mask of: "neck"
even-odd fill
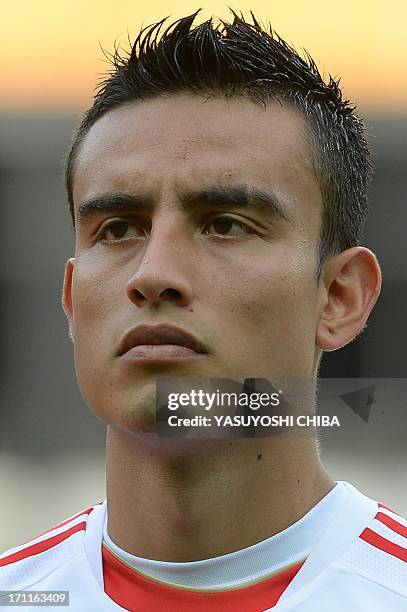
[[[302,517],[333,488],[334,482],[327,474],[320,461],[315,440],[309,437],[246,439],[220,440],[143,440],[109,428],[107,440],[107,486],[109,535],[116,544],[131,554],[146,558],[167,561],[191,561],[219,556],[250,546],[284,530]]]

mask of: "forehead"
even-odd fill
[[[265,106],[243,98],[206,98],[191,94],[180,94],[137,102],[127,103],[106,113],[90,129],[79,149],[73,175],[73,197],[76,210],[82,200],[113,191],[128,190],[146,191],[151,198],[160,197],[164,191],[200,188],[214,184],[247,183],[263,189],[272,188],[274,193],[286,200],[309,202],[319,210],[320,193],[312,165],[308,126],[300,113],[291,106],[274,101]]]

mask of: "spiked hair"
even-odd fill
[[[216,26],[212,18],[193,28],[193,23],[199,11],[192,14],[176,21],[163,30],[168,18],[142,29],[128,52],[120,52],[117,48],[110,56],[112,68],[98,87],[92,106],[85,114],[73,140],[66,162],[66,185],[73,222],[74,216],[72,185],[76,158],[82,142],[93,124],[108,111],[125,103],[185,92],[207,96],[244,97],[266,105],[270,99],[292,104],[306,117],[310,130],[310,156],[321,191],[323,202],[317,258],[317,279],[328,256],[359,244],[368,207],[367,194],[371,171],[370,156],[362,121],[349,101],[343,98],[338,81],[331,77],[325,82],[311,56],[305,51],[303,57],[270,28],[262,28],[251,11],[252,24],[233,12],[233,23],[220,20]]]

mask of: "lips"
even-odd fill
[[[178,327],[169,324],[149,325],[142,324],[133,328],[126,333],[119,344],[118,353],[120,357],[132,349],[141,345],[177,345],[191,350],[197,353],[206,353],[205,347],[194,335]]]

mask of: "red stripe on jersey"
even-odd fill
[[[407,563],[407,548],[396,544],[378,534],[369,528],[365,528],[359,537],[363,540],[375,547]]]
[[[391,508],[386,505],[382,504],[383,503],[378,503],[378,507],[380,508],[384,508],[396,514],[398,513]]]
[[[251,612],[274,607],[291,581],[302,566],[302,562],[276,575],[249,586],[215,591],[194,591],[162,583],[144,576],[128,566],[102,545],[103,572],[105,593],[114,601],[123,608],[127,610],[146,610],[153,612],[209,612]]]
[[[398,534],[403,536],[407,538],[407,527],[385,514],[379,511],[374,518],[378,520],[384,524],[392,530]]]
[[[64,526],[68,524],[72,521],[85,514],[88,515],[93,511],[94,507],[93,506],[80,512],[66,520],[43,532],[37,537],[39,537],[54,530]]]
[[[79,531],[86,529],[86,522],[82,522],[75,525],[69,529],[61,533],[42,541],[36,543],[12,554],[0,559],[0,567],[22,560],[29,557],[46,551],[60,543],[68,538],[73,534]]]

